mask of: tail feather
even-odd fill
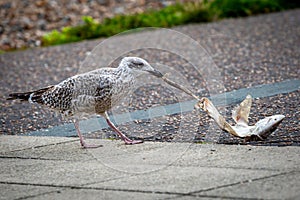
[[[9,98],[8,96],[7,100],[11,100],[20,99],[22,101],[27,101],[30,97],[30,95],[34,92],[26,92],[24,93],[13,93],[9,94]]]
[[[32,91],[21,93],[13,93],[9,94],[9,98],[6,99],[9,100],[13,100],[20,99],[22,101],[26,101],[39,103],[43,103],[42,101],[42,97],[43,93],[44,93],[49,90],[53,88],[54,86],[52,85],[38,90]]]

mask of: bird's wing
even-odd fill
[[[106,111],[112,107],[111,97],[112,93],[112,89],[114,84],[114,79],[109,75],[101,74],[93,73],[95,74],[90,73],[85,77],[78,77],[77,82],[81,81],[75,85],[75,90],[72,101],[72,104],[77,111],[81,112],[92,113],[96,113],[100,114]]]
[[[232,111],[232,117],[237,124],[240,125],[248,126],[248,117],[249,115],[252,102],[252,98],[251,95],[247,95],[247,96],[244,101],[241,102],[239,106],[235,107]]]

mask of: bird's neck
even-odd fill
[[[134,75],[132,69],[131,69],[126,65],[122,65],[124,66],[119,66],[117,69],[117,76],[119,77],[118,79],[123,82],[130,81],[133,79],[134,79]]]
[[[127,64],[125,64],[121,63],[118,67],[117,70],[118,72],[123,73],[131,73],[132,69],[131,71],[131,67],[130,69]]]

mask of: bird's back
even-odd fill
[[[43,94],[44,104],[51,108],[59,111],[67,116],[77,114],[92,114],[96,113],[100,114],[108,110],[113,106],[111,101],[113,88],[116,83],[117,76],[117,72],[115,68],[101,68],[101,69],[92,71],[87,73],[74,76],[69,78],[55,86],[55,88],[51,91],[46,92]]]
[[[110,109],[120,101],[129,91],[133,83],[133,77],[129,76],[128,79],[121,77],[122,72],[116,68],[103,68],[82,74],[76,75],[67,79],[56,85],[25,93],[17,93],[11,94],[11,99],[20,99],[21,95],[23,100],[27,100],[44,105],[63,114],[68,117],[69,116],[80,114],[95,114],[93,113],[101,114]]]

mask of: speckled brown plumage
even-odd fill
[[[83,147],[90,147],[85,144],[79,130],[78,118],[83,115],[98,114],[106,118],[108,124],[119,134],[126,144],[133,144],[142,142],[140,141],[134,141],[129,139],[116,128],[111,122],[106,112],[114,106],[118,104],[123,98],[129,94],[134,86],[135,79],[139,74],[147,72],[158,77],[162,77],[161,73],[155,70],[143,59],[135,57],[124,57],[117,68],[102,68],[82,74],[76,75],[67,79],[56,85],[49,86],[38,90],[22,93],[13,93],[8,96],[10,96],[9,100],[18,99],[27,100],[31,103],[39,103],[51,109],[59,112],[66,117],[72,117],[76,120],[74,122]]]

